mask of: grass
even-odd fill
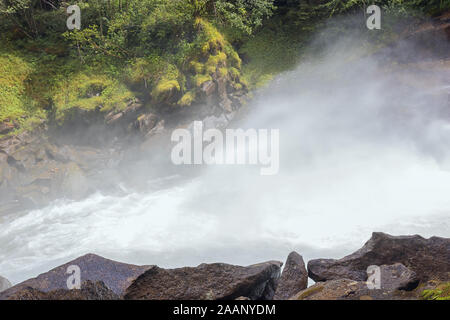
[[[423,290],[422,294],[422,298],[425,300],[450,300],[450,282],[449,282],[439,285],[436,289],[424,290]]]
[[[75,109],[87,111],[92,111],[97,109],[103,112],[109,112],[113,110],[121,110],[125,108],[127,104],[134,96],[126,87],[117,80],[105,74],[95,74],[88,72],[79,72],[62,81],[56,88],[55,92],[52,96],[52,100],[55,108],[55,119],[61,124],[72,114]]]
[[[278,25],[283,21],[274,21],[262,29],[251,38],[247,40],[239,50],[239,54],[246,62],[243,67],[243,78],[248,82],[251,89],[255,89],[265,85],[269,81],[276,75],[280,73],[294,68],[299,58],[302,42],[299,36],[291,33],[295,30],[288,28],[284,28]]]

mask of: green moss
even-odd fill
[[[0,54],[0,123],[5,122],[16,128],[7,135],[14,135],[26,130],[31,130],[42,122],[46,117],[44,110],[37,107],[37,105],[29,95],[29,87],[30,79],[35,71],[36,66],[29,58],[22,55],[16,51],[4,52],[4,48]]]
[[[200,18],[196,18],[195,25],[203,34],[207,40],[202,44],[201,50],[203,54],[213,53],[214,51],[218,51],[222,50],[225,46],[225,40],[223,35],[210,23],[204,19]]]
[[[184,86],[184,79],[182,75],[176,66],[171,64],[168,64],[165,69],[164,75],[162,77],[157,83],[153,89],[151,93],[152,96],[156,101],[168,103],[169,98],[170,98],[175,94],[183,90]]]
[[[219,52],[218,54],[214,55],[210,55],[206,63],[206,72],[210,74],[212,74],[216,72],[218,67],[225,65],[227,58],[226,54],[223,52]]]
[[[201,87],[203,83],[213,80],[211,79],[213,78],[209,75],[202,74],[198,74],[193,77],[193,80],[196,86],[197,87]]]
[[[229,59],[230,65],[238,69],[241,69],[242,65],[242,61],[238,54],[233,48],[231,45],[227,45],[225,48],[225,52],[227,55]]]
[[[164,79],[159,82],[153,90],[152,92],[152,96],[157,99],[159,100],[163,100],[171,96],[174,91],[180,91],[181,89],[180,85],[177,80],[170,80]]]
[[[197,61],[191,61],[190,64],[191,67],[195,73],[203,73],[205,69],[205,65]]]
[[[240,71],[237,69],[233,67],[232,67],[230,68],[229,69],[229,74],[234,81],[239,81],[240,75]]]
[[[157,55],[148,55],[150,56],[135,59],[130,61],[130,65],[127,71],[128,81],[134,83],[138,83],[144,81],[149,85],[153,83],[163,76],[165,70],[167,66],[167,62],[161,57]]]
[[[65,120],[67,115],[71,114],[74,109],[79,109],[89,111],[98,109],[102,112],[108,112],[112,110],[121,110],[125,108],[127,104],[134,96],[126,87],[126,86],[106,75],[86,73],[82,72],[72,76],[62,82],[55,92],[52,98],[55,110],[55,117],[58,123],[62,124]]]
[[[237,90],[239,90],[243,89],[243,85],[240,83],[232,83],[233,87]]]
[[[448,282],[438,286],[436,289],[428,290],[423,290],[421,295],[424,300],[450,300],[450,282]]]
[[[242,62],[238,53],[234,50],[232,46],[225,38],[225,37],[215,26],[204,19],[196,19],[195,25],[198,29],[197,46],[200,50],[194,52],[189,65],[191,72],[193,72],[191,84],[198,88],[207,81],[211,81],[216,75],[222,78],[230,76],[232,86],[237,89],[241,89],[246,85],[241,83],[241,75],[240,70]]]
[[[186,93],[185,93],[182,98],[178,101],[178,105],[183,106],[190,106],[195,99],[196,96],[195,91],[190,91]]]
[[[0,57],[0,107],[0,123],[6,120],[12,121],[19,120],[23,117],[25,117],[31,113],[27,109],[27,100],[25,94],[26,87],[25,82],[32,71],[32,66],[25,60],[17,56],[10,54],[2,54]]]
[[[302,300],[312,295],[322,291],[323,290],[323,286],[319,285],[306,289],[298,298],[298,300]]]
[[[228,69],[224,67],[220,68],[219,67],[218,72],[219,76],[222,77],[222,78],[227,76],[228,74]]]

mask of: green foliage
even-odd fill
[[[436,289],[432,290],[424,290],[422,293],[422,298],[426,300],[450,300],[450,282],[439,285]]]
[[[214,25],[202,18],[196,18],[195,25],[198,30],[197,37],[195,41],[195,47],[200,49],[192,52],[190,64],[190,70],[193,74],[191,77],[191,81],[196,88],[200,88],[202,84],[213,79],[213,77],[224,78],[229,78],[236,88],[241,88],[245,85],[241,81],[240,76],[241,60],[238,54],[224,36]]]
[[[450,0],[374,0],[370,2],[363,0],[330,0],[317,8],[319,9],[325,9],[329,12],[330,16],[360,10],[364,11],[370,5],[374,4],[384,8],[389,8],[394,11],[403,12],[406,10],[414,10],[418,12],[429,14],[433,14],[450,8]]]
[[[189,106],[194,102],[196,95],[196,94],[195,90],[191,90],[193,91],[189,91],[183,95],[183,97],[178,101],[178,105],[183,106]]]
[[[252,34],[256,29],[262,25],[263,20],[271,16],[275,8],[273,4],[274,0],[216,0],[214,3],[215,14],[218,15],[219,21],[223,24],[227,24],[234,28],[238,29],[247,34]]]
[[[56,111],[55,118],[60,124],[77,109],[87,111],[99,110],[101,112],[108,112],[112,110],[117,111],[124,109],[129,101],[133,98],[133,94],[122,84],[117,80],[105,75],[86,72],[81,72],[70,76],[56,87],[52,99]]]
[[[22,129],[28,129],[41,122],[45,115],[42,110],[34,108],[32,101],[27,94],[27,80],[34,69],[33,63],[20,56],[18,52],[6,53],[0,52],[0,123],[5,122],[18,126]]]
[[[318,1],[278,0],[276,9],[273,0],[81,0],[73,2],[55,0],[0,0],[0,121],[10,121],[22,127],[29,127],[47,116],[61,123],[77,110],[107,112],[124,108],[129,100],[137,96],[158,106],[165,105],[175,107],[189,106],[202,96],[199,92],[204,82],[222,78],[237,90],[261,86],[276,74],[290,69],[296,64],[305,44],[326,18],[340,14],[365,11],[367,0],[328,0]],[[450,0],[375,0],[371,3],[380,4],[386,13],[384,19],[387,30],[383,30],[382,37],[387,37],[390,17],[404,17],[416,13],[436,14],[450,8]],[[82,29],[70,31],[66,28],[66,6],[77,3],[82,11]],[[345,27],[336,27],[336,35],[345,31]]]
[[[243,77],[249,84],[250,88],[254,89],[262,86],[272,79],[275,75],[293,68],[298,61],[301,47],[305,39],[302,33],[296,30],[296,26],[291,24],[289,25],[284,24],[283,17],[278,17],[273,19],[261,30],[253,37],[247,39],[241,47],[239,51],[240,56],[245,57],[246,63],[243,68]]]
[[[12,121],[16,120],[16,121],[27,115],[29,110],[27,110],[25,92],[26,89],[25,82],[28,76],[32,71],[32,66],[21,58],[15,55],[9,54],[0,54],[0,74],[2,75],[0,79],[0,106],[3,106],[0,110],[0,123],[6,120]]]

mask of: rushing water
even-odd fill
[[[421,78],[416,70],[386,71],[383,65],[369,58],[341,64],[347,52],[334,49],[331,54],[302,65],[297,70],[281,76],[255,98],[248,108],[250,114],[238,125],[247,128],[280,128],[280,173],[273,176],[259,176],[259,168],[246,166],[210,166],[205,168],[188,180],[172,174],[149,182],[151,189],[138,191],[125,188],[122,195],[94,194],[82,201],[60,200],[45,208],[21,214],[0,223],[0,273],[16,283],[78,256],[91,252],[124,262],[172,267],[219,261],[238,264],[250,264],[272,259],[283,260],[291,250],[297,250],[307,259],[319,257],[339,257],[361,247],[374,230],[396,234],[420,234],[424,236],[450,236],[450,173],[449,169],[450,121],[448,97],[436,88],[449,87],[445,81],[430,88],[420,88],[402,83],[405,74]],[[435,79],[450,79],[444,70]]]

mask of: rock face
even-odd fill
[[[31,288],[38,291],[47,292],[58,290],[67,290],[67,280],[70,275],[66,273],[69,266],[74,265],[79,267],[81,272],[81,282],[90,281],[96,282],[101,281],[111,290],[116,294],[120,296],[131,283],[141,274],[148,270],[152,266],[138,266],[117,262],[92,254],[88,254],[56,268],[33,279],[28,280],[17,285],[7,290],[0,294],[0,299],[6,299],[15,294],[27,288]]]
[[[288,299],[298,292],[307,288],[308,278],[308,274],[302,256],[295,252],[289,254],[274,297],[275,300],[286,300]]]
[[[416,273],[418,279],[422,281],[426,281],[430,279],[443,280],[448,279],[450,274],[450,239],[445,238],[433,237],[429,239],[425,239],[418,235],[412,236],[393,236],[382,233],[373,233],[372,238],[359,250],[354,253],[339,260],[329,259],[318,259],[309,261],[308,266],[308,274],[315,282],[339,279],[345,278],[358,281],[366,281],[367,277],[367,267],[371,265],[391,265],[397,263],[401,263]]]
[[[278,279],[280,275],[281,262],[272,261],[245,267],[218,263],[214,264],[203,264],[195,268],[190,267],[167,270],[156,267],[151,268],[139,277],[126,291],[124,298],[135,300],[219,300],[223,299],[230,300],[236,299],[242,297],[247,297],[253,300],[269,300],[273,298]]]
[[[86,196],[96,187],[95,182],[88,179],[100,174],[104,170],[113,166],[113,162],[109,160],[119,154],[112,149],[87,147],[68,145],[59,145],[49,142],[47,137],[41,137],[41,131],[33,134],[23,134],[13,137],[6,137],[0,138],[0,214],[30,209],[48,204],[52,200],[63,197],[77,200]]]
[[[8,300],[118,300],[120,297],[111,290],[102,282],[97,282],[85,281],[79,290],[66,290],[62,289],[45,292],[34,289],[30,287],[27,287],[17,292],[9,297]]]
[[[4,278],[5,277],[0,276],[0,292],[2,292],[8,289],[12,286],[8,279]]]

